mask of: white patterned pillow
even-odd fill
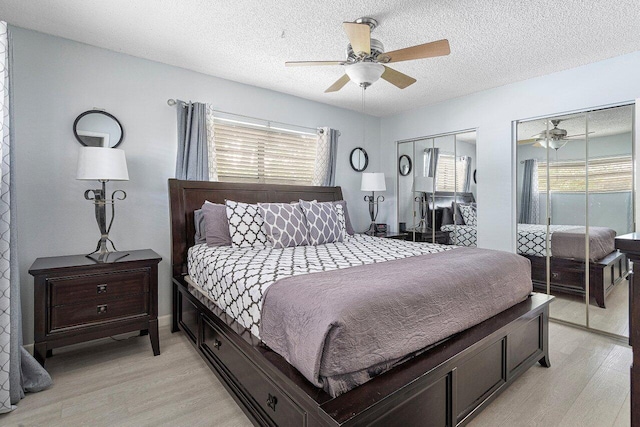
[[[242,203],[228,200],[226,202],[226,212],[229,223],[229,230],[233,247],[250,247],[254,246],[263,247],[267,245],[267,237],[264,228],[263,219],[259,211],[258,205]]]
[[[300,204],[306,220],[309,233],[308,238],[309,244],[316,245],[343,241],[342,235],[342,230],[338,221],[338,217],[335,206],[332,202],[311,202],[300,200]]]
[[[459,205],[460,211],[464,221],[465,225],[473,226],[477,226],[477,214],[476,210],[473,206],[467,205]]]
[[[303,246],[308,244],[308,230],[305,218],[298,203],[293,204],[277,203],[259,203],[260,213],[264,222],[264,226],[268,239],[272,243],[274,248],[282,248],[296,246]]]
[[[334,202],[334,204],[338,219],[338,221],[342,234],[342,241],[349,241],[352,237],[348,232],[346,224],[346,218],[344,210],[343,205]]]

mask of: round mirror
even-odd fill
[[[364,149],[360,147],[356,147],[351,151],[350,156],[350,162],[351,166],[355,171],[360,172],[364,171],[368,165],[368,154]]]
[[[74,122],[73,127],[73,131],[76,138],[82,145],[92,147],[102,147],[115,148],[122,142],[124,135],[123,129],[119,121],[112,115],[104,111],[98,110],[90,110],[79,115]]]
[[[399,158],[399,172],[401,176],[408,176],[412,169],[412,163],[411,158],[407,155],[401,155]]]

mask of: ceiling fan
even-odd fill
[[[559,124],[564,120],[558,119],[549,120],[553,126],[553,128],[548,130],[546,129],[539,133],[534,135],[530,139],[520,140],[519,139],[518,144],[533,144],[534,147],[538,147],[547,148],[547,145],[556,151],[563,147],[572,138],[583,136],[587,134],[580,134],[568,135],[568,132],[564,129],[558,128]],[[595,132],[588,132],[591,134]]]
[[[350,42],[347,46],[347,56],[346,60],[324,61],[294,61],[286,62],[285,66],[303,66],[344,65],[346,74],[325,90],[325,93],[338,91],[351,81],[364,88],[369,86],[381,78],[401,89],[406,88],[417,81],[413,78],[383,64],[448,55],[450,51],[449,41],[445,39],[384,53],[384,46],[380,41],[371,38],[371,32],[377,27],[378,23],[374,18],[362,17],[353,22],[344,22],[343,26]]]

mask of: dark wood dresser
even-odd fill
[[[151,249],[111,253],[107,262],[97,262],[83,255],[37,258],[28,272],[34,276],[34,356],[44,366],[46,356],[51,355],[51,350],[58,347],[139,330],[142,335],[149,334],[154,355],[160,355],[157,318],[158,296],[158,278],[157,267],[162,258]]]
[[[632,347],[633,351],[632,365],[630,371],[631,411],[631,427],[640,427],[640,281],[635,274],[636,264],[640,264],[640,233],[631,233],[616,237],[615,242],[615,247],[626,256],[633,263],[633,267],[628,276],[629,284],[629,343]]]

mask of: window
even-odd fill
[[[467,164],[466,159],[458,156],[457,163],[454,154],[440,153],[438,156],[438,161],[436,171],[436,191],[451,192],[464,192],[467,173]]]
[[[316,158],[316,136],[266,127],[262,127],[220,119],[213,119],[213,144],[210,143],[210,155],[215,155],[218,181],[308,185],[312,183]],[[212,144],[215,152],[211,153]]]
[[[591,159],[588,164],[589,170],[589,193],[607,193],[632,191],[633,185],[633,163],[631,155],[614,157]],[[562,161],[552,163],[549,168],[550,192],[571,193],[584,193],[586,189],[586,164],[584,160]],[[538,183],[540,192],[546,192],[547,182],[546,163],[538,163]]]

